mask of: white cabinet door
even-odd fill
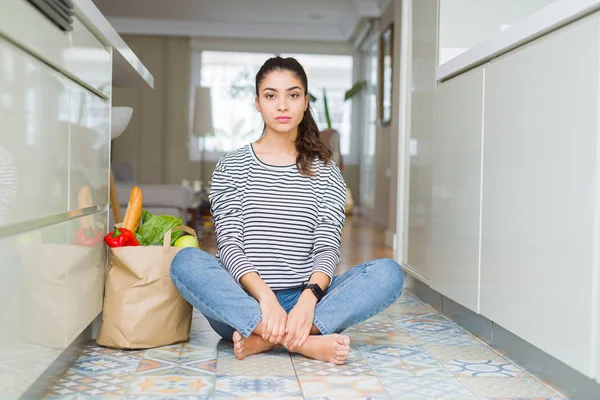
[[[436,86],[435,75],[438,7],[438,0],[420,0],[413,3],[413,29],[412,82],[410,127],[410,171],[407,239],[408,247],[404,262],[426,279],[431,279],[431,261],[429,245],[429,239],[431,226],[433,157],[432,153],[433,145],[433,125],[434,91]]]
[[[70,210],[75,210],[91,206],[102,206],[108,203],[110,140],[110,128],[109,123],[110,103],[91,93],[74,82],[70,82],[67,87],[71,100],[70,121],[70,143],[69,182]],[[91,204],[81,204],[78,196],[80,189],[85,186],[89,187],[92,196]]]
[[[106,260],[106,247],[100,234],[92,243],[90,238],[85,238],[86,243],[80,242],[88,223],[95,224],[100,231],[106,230],[107,210],[86,217],[67,221],[0,240],[0,327],[0,351],[1,356],[0,381],[4,383],[0,388],[0,399],[16,399],[61,353],[73,340],[101,312]]]
[[[451,299],[476,312],[479,312],[479,267],[482,129],[484,69],[480,68],[465,74],[440,85],[434,93],[433,186],[433,193],[430,252],[432,260],[431,287]]]
[[[596,13],[531,43],[493,62],[486,70],[482,222],[481,289],[481,313],[503,327],[583,373],[591,376],[592,342],[600,338],[592,338],[592,326],[600,316],[600,312],[593,303],[594,280],[594,271],[598,272],[598,228],[599,186],[598,141],[599,129],[600,15]]]
[[[0,160],[3,166],[0,170],[0,226],[28,221],[56,214],[65,213],[68,209],[68,182],[70,98],[67,88],[67,78],[10,43],[0,39]]]

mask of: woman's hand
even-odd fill
[[[303,345],[308,338],[313,324],[314,314],[316,303],[316,299],[313,294],[306,290],[300,297],[298,301],[288,315],[287,320],[286,335],[283,342],[284,346],[290,351],[293,351],[297,348]]]
[[[274,344],[280,344],[285,335],[287,315],[285,311],[279,303],[276,297],[274,295],[270,296],[265,296],[265,298],[260,300],[259,303],[262,313],[262,339]]]

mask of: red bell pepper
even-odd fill
[[[86,228],[82,228],[76,231],[74,237],[73,244],[86,247],[93,247],[100,243],[102,243],[103,237],[101,232],[97,230],[90,226]]]
[[[135,235],[131,230],[125,228],[121,228],[115,227],[113,232],[111,232],[104,237],[105,243],[110,247],[137,246],[141,246]]]

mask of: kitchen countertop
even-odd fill
[[[136,55],[129,47],[91,0],[74,0],[75,10],[75,14],[86,26],[89,30],[93,32],[104,45],[113,47],[113,85],[120,87],[154,87],[154,79],[152,75]]]
[[[600,0],[559,0],[550,4],[505,30],[472,47],[454,58],[436,67],[436,81],[443,81],[482,64],[500,55],[510,51],[547,33],[585,16],[600,9]]]

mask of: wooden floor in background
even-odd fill
[[[342,234],[342,238],[340,262],[336,271],[336,275],[340,274],[348,270],[357,265],[373,259],[382,258],[393,258],[393,252],[392,248],[385,246],[385,229],[365,217],[358,215],[347,216]],[[204,236],[201,240],[200,248],[214,255],[216,252],[216,241],[214,233],[212,233]]]

